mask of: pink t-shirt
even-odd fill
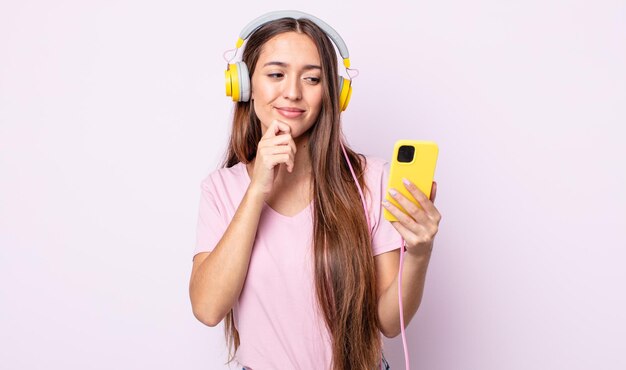
[[[288,217],[278,213],[266,204],[263,208],[249,265],[248,274],[238,301],[234,308],[235,325],[240,335],[240,344],[235,357],[241,365],[253,370],[282,369],[329,369],[332,355],[329,334],[318,308],[313,277],[312,233],[312,204],[293,217]],[[229,168],[219,168],[202,181],[195,254],[212,250],[220,240],[250,184],[250,179],[244,164],[239,163]],[[390,223],[382,217],[382,200],[386,189],[389,166],[386,161],[368,156],[365,178],[370,194],[365,193],[368,206],[373,238],[373,256],[399,248],[403,239]],[[355,207],[363,208],[360,202]]]

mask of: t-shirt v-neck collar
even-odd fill
[[[312,212],[313,201],[311,201],[305,208],[295,214],[291,216],[285,215],[275,210],[266,202],[264,202],[264,208],[267,209],[269,213],[274,215],[279,218],[287,220],[293,220],[298,219],[304,216],[310,215],[311,210]],[[250,176],[247,170],[247,165],[240,161],[239,165],[244,177],[247,181],[245,187],[247,188],[251,182]]]

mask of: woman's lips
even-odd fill
[[[302,115],[305,111],[301,109],[297,108],[289,107],[276,107],[275,109],[283,116],[287,118],[296,118]]]

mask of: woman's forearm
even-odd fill
[[[212,252],[201,263],[191,277],[190,286],[190,296],[194,314],[200,321],[210,326],[216,326],[232,307],[240,295],[246,277],[253,245],[264,200],[262,196],[249,190],[244,197],[223,236]]]
[[[430,258],[430,254],[419,256],[414,256],[406,252],[403,259],[402,290],[403,312],[404,323],[406,328],[420,305],[424,289],[426,274]],[[394,281],[380,297],[378,304],[378,313],[382,334],[391,339],[401,333],[398,294],[398,276],[396,275]]]

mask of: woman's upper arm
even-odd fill
[[[377,299],[385,292],[393,282],[398,273],[400,257],[400,249],[395,249],[388,252],[382,253],[374,256],[376,279],[376,283]]]

